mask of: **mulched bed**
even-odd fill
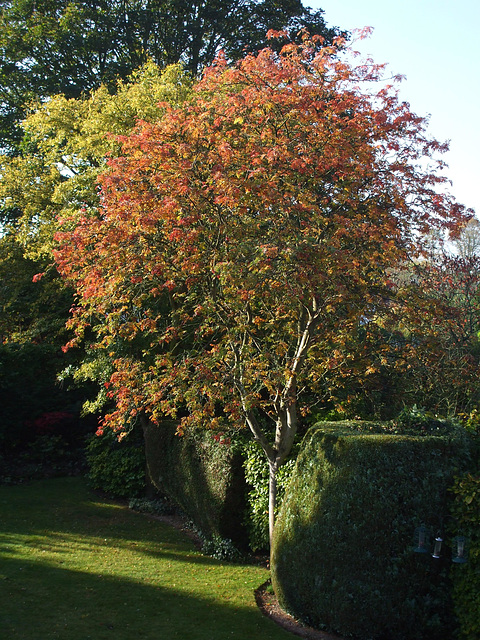
[[[271,619],[277,624],[286,630],[296,635],[309,640],[343,640],[339,636],[320,631],[304,625],[283,610],[279,605],[276,596],[268,591],[269,580],[255,591],[255,597],[256,603],[263,614]]]

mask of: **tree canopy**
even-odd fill
[[[99,173],[105,169],[107,155],[120,152],[120,145],[113,134],[129,133],[139,120],[156,121],[163,111],[157,104],[166,100],[173,105],[179,105],[190,91],[191,81],[177,64],[162,71],[150,61],[125,81],[119,81],[116,92],[111,94],[104,85],[88,96],[75,99],[57,95],[42,105],[23,122],[24,142],[21,155],[0,157],[1,175],[0,188],[3,234],[0,241],[0,333],[5,349],[0,355],[0,363],[7,367],[5,358],[12,349],[17,349],[15,361],[20,369],[22,361],[43,360],[48,348],[50,387],[42,386],[33,395],[42,396],[44,402],[57,395],[56,374],[69,378],[68,372],[85,389],[84,383],[94,379],[96,385],[108,379],[110,365],[105,356],[90,352],[87,343],[82,351],[63,355],[61,349],[68,339],[65,327],[73,301],[71,288],[62,281],[52,263],[53,236],[58,227],[58,217],[75,216],[81,212],[95,215],[99,202],[97,179]],[[99,413],[105,402],[105,387],[89,389],[84,392],[90,398],[84,404],[84,411]],[[13,368],[9,373],[10,378],[21,380],[25,373]],[[17,402],[16,396],[9,392],[10,405]],[[90,397],[99,390],[96,398]],[[34,384],[36,376],[30,376]]]
[[[22,133],[14,127],[24,116],[27,105],[32,100],[60,94],[68,98],[74,98],[98,88],[102,84],[113,88],[119,78],[124,79],[150,59],[162,68],[180,62],[192,75],[197,75],[205,65],[210,64],[221,47],[232,60],[242,56],[245,48],[256,51],[264,46],[266,33],[269,28],[287,28],[295,32],[305,26],[331,39],[336,33],[325,25],[322,11],[313,11],[303,6],[301,0],[154,0],[125,2],[100,0],[85,2],[50,0],[9,0],[0,2],[0,136],[5,147],[17,146]]]
[[[135,127],[138,120],[154,121],[160,117],[163,109],[157,104],[166,102],[178,106],[190,91],[191,81],[177,64],[162,70],[151,61],[132,74],[127,80],[118,82],[113,94],[103,85],[89,96],[68,99],[61,95],[55,96],[40,106],[23,121],[22,126],[24,140],[21,154],[13,157],[6,155],[0,156],[0,215],[4,231],[15,237],[27,257],[38,260],[50,260],[53,235],[57,227],[57,217],[87,209],[95,210],[98,204],[97,176],[104,169],[108,155],[119,153],[120,146],[114,135],[129,133]]]
[[[222,430],[227,425],[246,425],[265,451],[271,471],[271,523],[272,527],[276,472],[292,446],[301,413],[309,408],[301,403],[303,392],[321,386],[322,372],[335,367],[338,354],[350,334],[399,295],[391,271],[423,252],[428,231],[452,227],[464,218],[463,208],[438,187],[447,182],[439,173],[443,165],[433,159],[446,148],[426,135],[426,122],[398,100],[394,89],[381,83],[382,67],[368,64],[355,65],[335,47],[319,48],[317,37],[286,45],[280,52],[268,48],[230,67],[221,56],[204,74],[190,98],[180,108],[167,107],[158,122],[140,125],[135,132],[122,138],[122,153],[103,176],[99,216],[86,215],[58,235],[57,267],[78,293],[71,324],[77,335],[72,345],[91,329],[97,334],[97,348],[108,353],[115,367],[107,386],[116,408],[106,419],[106,424],[121,432],[142,415],[155,422],[167,415]]]

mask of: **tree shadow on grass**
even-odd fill
[[[119,640],[184,638],[198,640],[257,640],[286,640],[292,636],[277,627],[260,613],[254,604],[253,591],[256,574],[244,576],[242,567],[231,566],[227,571],[219,562],[196,553],[190,541],[179,532],[109,503],[93,499],[79,482],[68,482],[67,498],[58,481],[50,481],[30,487],[0,487],[0,515],[3,521],[0,527],[0,626],[2,636],[11,640],[102,640],[112,638]]]
[[[145,638],[150,639],[186,638],[216,640],[241,640],[258,638],[274,640],[291,637],[275,627],[258,612],[247,607],[230,606],[213,599],[187,594],[173,587],[169,588],[143,584],[135,581],[63,569],[37,563],[10,559],[2,562],[0,586],[0,626],[3,636],[11,640],[88,640]]]
[[[68,553],[71,545],[75,544],[78,550],[90,550],[95,547],[100,554],[104,547],[115,547],[119,550],[141,553],[155,558],[176,560],[203,565],[214,565],[218,562],[193,550],[191,541],[187,535],[162,522],[131,511],[125,505],[106,499],[102,500],[88,490],[85,482],[79,478],[39,480],[28,486],[0,487],[0,543],[8,548],[22,540],[22,545],[56,553]],[[2,495],[10,495],[14,499],[2,505]],[[9,517],[1,518],[2,506],[6,506]],[[65,484],[71,491],[65,491]]]

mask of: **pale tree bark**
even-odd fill
[[[237,381],[237,389],[239,390],[246,422],[255,439],[261,446],[267,458],[269,467],[269,532],[270,550],[272,545],[275,522],[275,514],[277,498],[277,473],[291,451],[296,435],[298,427],[297,404],[297,377],[303,364],[319,319],[319,313],[314,304],[313,311],[303,309],[299,323],[299,329],[297,343],[288,378],[283,388],[278,390],[272,404],[276,423],[274,444],[271,444],[256,418],[254,411],[247,407],[245,390],[242,383],[241,378]]]
[[[269,538],[270,550],[272,549],[273,539],[273,533],[275,521],[275,514],[277,494],[277,474],[278,468],[276,464],[269,461],[269,498],[268,502],[269,508]]]

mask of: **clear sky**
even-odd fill
[[[410,103],[412,111],[422,116],[430,115],[430,133],[440,141],[450,140],[450,150],[443,158],[450,166],[444,173],[453,183],[451,192],[459,202],[474,209],[480,219],[480,0],[304,0],[304,5],[316,9],[322,8],[327,25],[349,30],[369,26],[375,28],[372,36],[354,47],[363,54],[372,56],[376,63],[387,63],[392,73],[406,76],[400,87],[400,98]]]

